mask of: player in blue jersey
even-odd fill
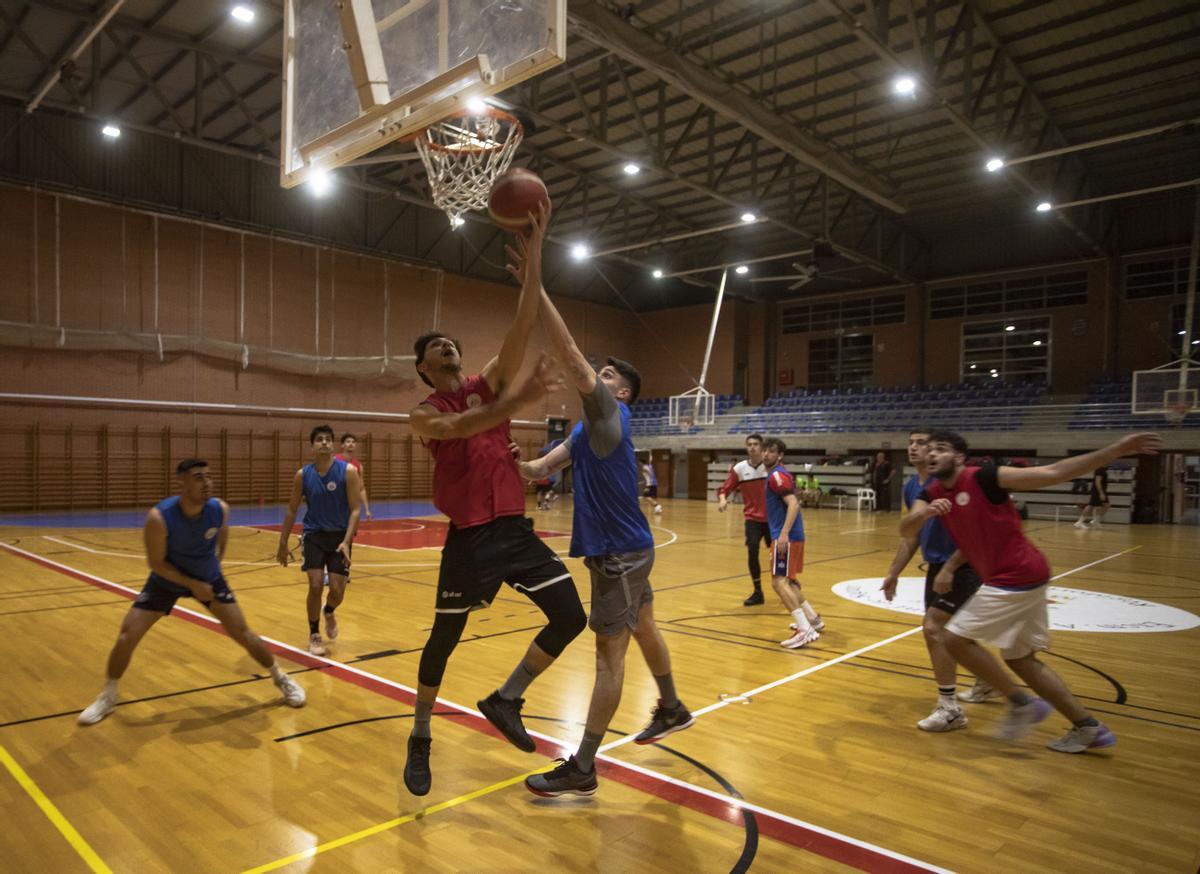
[[[542,289],[541,318],[550,345],[582,397],[583,416],[566,441],[538,460],[519,464],[523,477],[535,481],[573,464],[574,512],[570,556],[583,557],[591,578],[592,594],[589,624],[596,636],[596,674],[584,735],[576,754],[551,771],[531,776],[524,781],[531,792],[540,796],[591,795],[597,790],[595,756],[621,699],[627,650],[630,638],[635,638],[658,687],[659,699],[649,725],[634,738],[637,743],[646,745],[692,725],[693,718],[676,693],[668,648],[655,622],[649,574],[654,562],[654,545],[648,521],[639,507],[641,476],[631,437],[629,405],[636,401],[640,388],[640,374],[631,364],[612,357],[597,374],[580,351],[556,308]]]
[[[791,636],[779,642],[783,647],[791,649],[801,648],[817,640],[825,626],[824,622],[804,596],[798,578],[802,570],[805,539],[802,516],[793,478],[784,461],[786,446],[779,438],[769,438],[763,442],[763,458],[767,473],[765,496],[768,523],[772,544],[772,585],[784,606],[795,620],[790,626]]]
[[[966,727],[968,720],[956,698],[956,663],[943,642],[942,630],[950,619],[980,588],[980,579],[970,565],[964,563],[951,574],[941,572],[956,550],[956,545],[940,520],[935,518],[925,523],[917,536],[902,539],[882,587],[886,600],[894,599],[899,577],[919,546],[927,568],[925,582],[923,632],[938,691],[938,698],[933,713],[916,723],[919,729],[932,732],[944,732]],[[903,496],[906,512],[910,510],[932,477],[927,470],[927,457],[930,428],[918,427],[909,432],[908,459],[917,472],[904,484]],[[975,703],[1002,697],[984,682],[978,680],[976,685],[958,696],[964,700]]]
[[[328,593],[323,610],[327,636],[331,641],[339,635],[335,610],[343,602],[351,561],[351,549],[359,518],[362,487],[358,472],[353,466],[334,458],[334,432],[329,425],[312,428],[309,436],[315,460],[297,471],[280,535],[277,557],[279,563],[286,568],[289,558],[288,541],[301,501],[307,505],[303,523],[303,569],[308,578],[307,613],[309,628],[308,652],[322,657],[327,651],[319,627],[326,576],[328,580]]]
[[[180,485],[180,495],[165,499],[149,511],[144,527],[145,552],[151,572],[141,592],[126,615],[107,662],[107,679],[100,696],[77,717],[80,724],[89,725],[99,722],[115,709],[119,683],[140,640],[158,620],[169,613],[179,597],[195,597],[221,622],[229,636],[242,645],[257,663],[268,670],[288,706],[302,707],[306,700],[303,689],[279,668],[264,642],[250,629],[222,573],[221,563],[228,539],[228,505],[212,496],[212,480],[207,463],[196,458],[179,462],[176,472]]]

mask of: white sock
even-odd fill
[[[814,623],[819,618],[818,614],[808,601],[804,600],[800,606],[810,623]]]
[[[807,618],[803,609],[797,609],[792,611],[792,615],[794,619],[799,633],[805,633],[811,630],[811,626]]]
[[[117,695],[119,679],[107,678],[102,693],[103,694],[114,699]]]
[[[280,668],[277,662],[274,662],[269,668],[270,677],[277,681],[281,679],[285,674]]]

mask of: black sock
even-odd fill
[[[326,604],[323,609],[324,614],[328,615],[332,615],[337,607],[332,607]]]
[[[1074,726],[1079,728],[1090,727],[1095,727],[1099,725],[1098,720],[1089,715],[1083,719],[1073,722]]]
[[[956,685],[942,686],[938,685],[939,697],[944,698],[955,699]]]
[[[310,621],[309,624],[310,631],[310,635],[314,635],[319,634],[319,620],[317,621]]]
[[[430,723],[435,702],[424,702],[418,698],[415,703],[415,709],[412,736],[419,738],[427,738],[431,737]]]
[[[1019,689],[1007,696],[1010,702],[1015,706],[1023,706],[1029,703],[1031,699],[1029,695],[1021,690]]]
[[[752,580],[753,586],[755,593],[762,593],[762,586],[761,579],[756,578]]]

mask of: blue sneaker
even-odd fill
[[[1089,749],[1103,748],[1115,745],[1117,740],[1112,731],[1101,722],[1094,726],[1074,726],[1062,737],[1047,743],[1047,747],[1058,752],[1069,753],[1082,753]]]

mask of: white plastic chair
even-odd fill
[[[856,489],[856,510],[862,511],[864,502],[868,505],[869,509],[873,511],[876,506],[876,494],[874,489],[864,487]]]

